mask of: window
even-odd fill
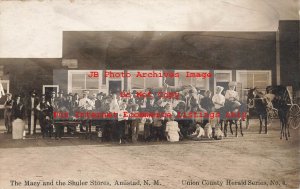
[[[252,88],[256,87],[259,91],[264,92],[267,86],[271,85],[271,71],[269,70],[264,71],[260,70],[238,70],[237,73],[237,80],[240,84],[241,82],[241,90],[239,91],[240,95],[240,98],[242,98],[242,101],[246,102],[246,99],[249,89]]]
[[[128,88],[131,90],[141,91],[146,89],[149,88],[155,88],[162,87],[162,81],[163,77],[136,77],[138,73],[138,72],[142,74],[145,73],[150,73],[154,72],[158,75],[162,75],[162,71],[160,70],[141,70],[143,71],[137,70],[130,70],[128,71],[131,75],[132,76],[128,78]]]
[[[87,90],[91,93],[98,93],[101,91],[102,83],[102,70],[69,70],[68,73],[68,92],[76,93],[81,94],[83,93],[83,91]],[[91,72],[98,72],[98,76],[89,77],[90,73]]]
[[[209,86],[209,78],[196,77],[185,77],[187,76],[187,72],[198,73],[203,73],[203,72],[207,73],[210,71],[206,70],[175,70],[175,73],[179,73],[179,77],[176,77],[175,80],[175,86],[184,86],[191,85],[197,88],[204,90],[208,90]]]
[[[271,85],[271,71],[237,71],[237,81],[241,83],[242,83],[242,87],[243,89],[248,88],[252,88],[256,87],[260,90],[265,91],[265,90],[268,85]]]

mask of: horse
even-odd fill
[[[280,135],[280,139],[282,139],[282,137],[285,137],[287,141],[289,136],[290,138],[289,126],[288,122],[289,112],[289,104],[293,103],[292,102],[286,87],[284,86],[278,85],[280,86],[268,86],[266,89],[267,94],[271,94],[275,95],[275,96],[272,101],[274,108],[276,108],[278,111],[278,115],[280,122],[281,131]]]
[[[268,126],[267,128],[268,122],[268,112],[267,110],[268,106],[267,106],[268,104],[265,97],[264,99],[264,97],[263,93],[260,92],[256,89],[258,88],[251,88],[249,91],[247,96],[248,96],[247,100],[248,108],[253,108],[255,113],[257,114],[260,122],[260,124],[259,135],[260,133],[261,135],[263,122],[264,122],[265,132],[266,135],[268,131]]]
[[[231,106],[229,101],[227,100],[226,99],[224,106],[221,111],[220,113],[220,117],[221,129],[224,133],[224,136],[227,137],[227,128],[229,124],[231,134],[233,135],[232,125],[234,124],[235,126],[235,136],[238,137],[238,124],[240,128],[240,132],[241,136],[244,136],[242,126],[242,122],[244,118],[241,116],[240,115],[246,112],[247,112],[247,106],[243,103],[241,103],[240,107],[237,109],[235,109]],[[224,132],[223,129],[223,122],[224,124]]]

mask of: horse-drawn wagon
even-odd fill
[[[265,121],[265,127],[267,133],[267,127],[268,123],[270,124],[273,119],[277,117],[279,118],[281,126],[281,137],[284,136],[289,136],[289,127],[290,125],[293,129],[297,129],[300,125],[300,109],[299,105],[294,103],[290,93],[287,87],[279,85],[280,86],[270,86],[266,87],[266,94],[261,93],[255,88],[249,90],[247,102],[248,102],[248,106],[249,112],[248,120],[253,116],[253,112],[256,112],[259,116],[260,122],[262,128],[262,119],[266,120]]]

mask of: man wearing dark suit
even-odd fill
[[[7,130],[7,133],[11,133],[12,131],[12,107],[13,103],[12,96],[9,92],[9,94],[7,94],[7,100],[5,101],[4,108],[5,108],[4,113],[5,126]]]
[[[50,106],[49,102],[46,101],[45,96],[46,95],[42,95],[41,98],[41,99],[39,103],[36,108],[38,112],[39,122],[41,130],[41,131],[43,138],[46,136],[46,119],[47,115],[49,118],[49,110]]]
[[[21,99],[21,97],[19,94],[16,98],[16,99],[13,104],[13,115],[14,119],[18,119],[17,118],[24,120],[25,116],[25,108],[24,104]]]
[[[37,95],[35,91],[32,91],[30,94],[30,96],[27,101],[26,109],[27,109],[28,127],[28,134],[31,134],[31,126],[33,126],[33,134],[37,133],[36,132],[36,124],[38,116],[38,112],[36,108],[39,103],[38,98],[35,96]]]

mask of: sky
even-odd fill
[[[12,1],[0,0],[0,58],[62,58],[62,32],[65,31],[276,31],[278,28],[278,20],[299,20],[299,0],[32,0]]]

